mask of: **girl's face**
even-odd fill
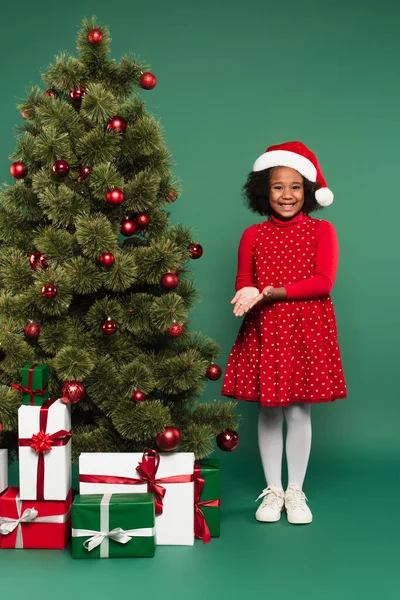
[[[303,177],[295,170],[288,167],[278,167],[273,170],[270,179],[270,184],[269,199],[270,205],[274,213],[278,218],[285,219],[290,219],[296,216],[301,210],[304,204],[304,188]]]

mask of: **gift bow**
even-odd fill
[[[220,499],[215,500],[201,501],[201,495],[203,491],[205,482],[204,478],[201,477],[201,464],[196,460],[194,471],[194,507],[195,512],[194,519],[194,525],[195,537],[198,539],[202,539],[204,544],[211,542],[211,537],[208,525],[205,517],[200,507],[202,506],[219,507],[220,505]]]
[[[46,433],[48,417],[48,411],[52,405],[56,402],[56,399],[50,399],[40,408],[39,419],[39,433],[33,434],[31,438],[19,438],[18,443],[19,447],[29,447],[35,450],[38,455],[36,495],[37,500],[44,500],[44,491],[45,469],[44,454],[49,451],[54,447],[66,446],[72,436],[71,432],[64,430],[60,430],[52,434]]]
[[[70,509],[63,515],[55,515],[38,517],[38,511],[33,508],[28,508],[21,514],[22,506],[22,502],[18,494],[15,499],[18,518],[2,517],[0,515],[0,535],[6,535],[10,534],[17,529],[17,533],[15,545],[15,548],[23,548],[23,538],[21,525],[25,523],[42,523],[59,524],[66,523],[70,517]]]
[[[36,390],[32,389],[33,376],[33,372],[38,363],[34,363],[30,368],[28,372],[28,386],[26,387],[18,384],[12,383],[11,387],[23,393],[28,393],[30,398],[30,403],[33,407],[34,403],[34,395],[42,396],[46,393],[47,389],[47,384],[42,388]]]
[[[156,478],[157,471],[160,461],[160,456],[158,452],[154,450],[145,451],[142,457],[142,461],[138,463],[136,470],[141,479],[134,478],[104,475],[90,475],[80,474],[79,479],[81,483],[125,484],[134,485],[147,483],[148,493],[154,493],[155,503],[155,514],[160,516],[163,512],[163,499],[166,494],[166,489],[160,484],[165,483],[188,483],[194,481],[193,474],[171,476],[160,478]]]

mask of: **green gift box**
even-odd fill
[[[23,392],[22,399],[22,404],[33,406],[41,406],[47,402],[49,398],[49,393],[47,389],[48,381],[48,365],[35,363],[25,365],[22,369],[22,385],[13,384],[13,387]]]
[[[209,541],[207,537],[206,529],[199,510],[203,515],[211,537],[220,537],[220,468],[219,459],[208,459],[200,461],[196,461],[194,473],[195,477],[195,535],[205,542]]]
[[[125,493],[121,494],[100,494],[76,495],[72,507],[72,558],[108,558],[153,557],[155,553],[155,514],[154,495],[147,493],[132,494]]]

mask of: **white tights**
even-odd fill
[[[293,404],[285,407],[277,407],[259,406],[258,439],[261,458],[267,485],[275,485],[282,488],[283,426],[284,417],[287,424],[286,453],[288,468],[288,485],[296,485],[302,488],[307,468],[311,446],[311,404]]]

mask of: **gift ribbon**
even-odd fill
[[[52,434],[46,433],[48,417],[48,412],[50,408],[56,401],[56,399],[50,399],[40,408],[39,419],[39,433],[33,434],[31,438],[20,438],[17,444],[21,447],[31,447],[38,455],[37,475],[36,496],[37,500],[44,500],[45,463],[44,454],[49,451],[54,447],[65,446],[69,441],[72,433],[65,430],[60,430]]]
[[[154,493],[155,501],[155,512],[157,516],[163,513],[163,499],[166,493],[166,489],[160,484],[165,483],[189,483],[194,480],[192,474],[171,476],[162,478],[156,478],[156,476],[160,460],[160,456],[157,451],[152,450],[144,453],[141,461],[137,466],[136,470],[141,479],[124,477],[103,475],[79,475],[79,481],[83,483],[123,484],[134,485],[147,483],[147,492]]]
[[[23,548],[23,536],[22,525],[25,523],[30,523],[34,522],[36,524],[42,523],[61,524],[67,522],[70,517],[70,508],[64,515],[57,515],[38,517],[38,511],[33,508],[27,508],[21,515],[22,503],[18,494],[17,494],[15,499],[18,518],[0,517],[0,535],[7,535],[13,533],[17,529],[15,548]]]
[[[34,395],[42,396],[46,393],[47,389],[47,384],[42,388],[36,390],[32,389],[33,377],[33,372],[38,363],[34,363],[29,369],[28,374],[28,386],[26,387],[18,384],[12,383],[11,387],[20,391],[24,393],[28,393],[30,398],[30,405],[34,407]]]
[[[83,546],[90,552],[100,545],[100,558],[109,558],[109,538],[119,543],[124,544],[128,543],[133,537],[149,537],[155,535],[155,528],[139,528],[127,530],[118,527],[110,531],[109,528],[109,505],[112,494],[104,494],[100,504],[100,531],[83,529],[72,529],[72,537],[86,537],[91,536],[87,540],[83,542]]]
[[[194,525],[195,537],[198,539],[202,539],[204,544],[211,542],[211,537],[208,525],[203,512],[200,507],[204,506],[215,507],[220,507],[220,499],[204,501],[201,501],[201,495],[203,491],[205,482],[204,478],[201,477],[201,463],[196,460],[194,470]]]

